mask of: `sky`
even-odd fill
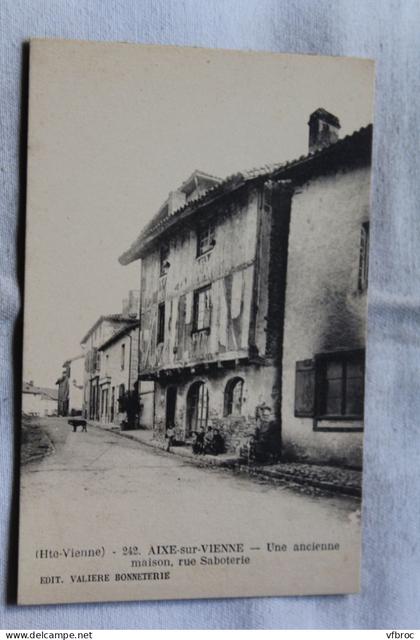
[[[372,121],[373,93],[373,64],[363,59],[223,51],[187,48],[37,40],[31,44],[30,73],[27,225],[25,280],[24,379],[53,388],[65,360],[81,353],[80,340],[100,315],[120,312],[127,290],[140,288],[140,261],[122,267],[117,261],[165,200],[196,168],[222,178],[239,171],[292,159],[307,153],[309,114],[321,106],[340,118],[342,137]]]

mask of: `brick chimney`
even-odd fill
[[[310,115],[308,124],[309,126],[309,152],[314,152],[334,143],[338,140],[339,136],[340,123],[338,118],[334,115],[322,108],[319,108]]]

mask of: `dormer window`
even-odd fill
[[[168,262],[169,252],[169,244],[165,243],[161,245],[160,250],[160,276],[162,276],[166,275],[169,269],[170,265],[169,260]]]
[[[197,258],[208,252],[212,250],[215,245],[215,228],[213,223],[209,223],[200,227],[197,232]]]

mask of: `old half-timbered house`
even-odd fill
[[[223,180],[196,171],[168,199],[120,260],[123,265],[141,258],[140,347],[140,380],[155,383],[154,428],[163,435],[168,426],[175,425],[177,438],[186,441],[198,427],[215,426],[222,429],[228,449],[236,449],[245,433],[251,433],[262,419],[275,427],[272,449],[279,455],[282,445],[291,457],[315,458],[324,446],[324,459],[328,459],[328,443],[313,447],[314,438],[321,433],[321,417],[327,419],[328,403],[333,402],[327,353],[345,348],[361,354],[364,346],[364,292],[349,293],[351,275],[359,269],[361,224],[367,234],[368,182],[370,167],[370,127],[338,140],[339,120],[321,108],[312,114],[309,123],[309,153],[298,160],[237,174]],[[355,414],[345,407],[335,419],[345,419],[347,428],[360,428],[360,407]],[[349,232],[349,238],[336,245],[338,237]],[[336,302],[325,309],[334,290]],[[344,365],[348,381],[351,376],[351,365]],[[314,360],[320,372],[311,378]],[[360,266],[360,283],[365,277],[365,266]],[[339,327],[343,325],[347,338],[342,340]],[[338,248],[349,252],[343,259]],[[292,265],[292,274],[288,275],[288,260]],[[298,270],[301,259],[305,275]],[[317,400],[316,393],[321,393],[324,400]],[[353,311],[349,299],[353,294]]]
[[[162,434],[169,425],[175,425],[178,439],[187,440],[196,429],[210,425],[222,427],[227,446],[232,449],[237,446],[243,434],[254,428],[257,407],[271,407],[275,412],[278,390],[277,370],[281,363],[276,361],[282,328],[282,308],[285,286],[285,268],[291,189],[289,181],[272,182],[266,175],[256,172],[247,176],[237,174],[224,182],[196,171],[181,187],[174,198],[173,194],[132,247],[121,259],[124,264],[142,258],[140,321],[140,380],[155,382],[154,427]]]

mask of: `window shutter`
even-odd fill
[[[295,417],[313,417],[315,414],[315,364],[313,360],[305,360],[296,362],[295,389]]]
[[[211,326],[211,296],[210,289],[209,289],[204,292],[204,308],[203,327],[208,328]]]
[[[366,289],[368,282],[368,265],[369,243],[369,221],[362,224],[361,232],[360,249],[359,264],[358,283],[358,287],[359,291],[363,291]]]
[[[178,302],[178,308],[177,331],[177,346],[180,350],[179,358],[181,358],[184,350],[184,335],[186,319],[186,298],[185,294],[179,297]]]

